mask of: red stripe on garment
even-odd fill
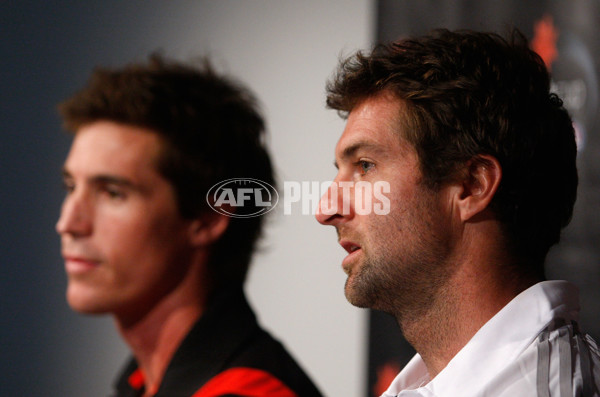
[[[133,389],[137,390],[141,389],[144,385],[145,381],[145,378],[143,373],[139,368],[132,372],[131,374],[128,378],[128,382],[129,384]]]
[[[229,369],[219,374],[214,377],[197,391],[192,397],[212,397],[230,394],[238,395],[248,397],[297,397],[297,395],[283,383],[268,372],[256,369],[243,367]]]

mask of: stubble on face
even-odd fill
[[[448,231],[444,229],[443,214],[439,207],[435,192],[423,186],[419,186],[417,195],[408,203],[393,203],[392,205],[404,207],[402,211],[396,211],[372,221],[371,234],[361,245],[362,253],[362,262],[351,270],[345,285],[345,293],[349,302],[358,307],[376,309],[392,314],[401,322],[403,318],[414,318],[424,315],[438,299],[455,268],[447,261],[451,243]],[[338,229],[338,234],[345,232]]]
[[[388,181],[391,190],[387,195],[390,200],[390,212],[386,215],[369,214],[361,215],[353,211],[329,217],[319,216],[321,224],[334,225],[338,233],[338,239],[349,253],[342,265],[348,276],[345,287],[345,294],[350,303],[359,307],[381,310],[394,315],[398,320],[423,315],[439,300],[456,266],[452,264],[451,254],[453,246],[452,232],[452,191],[448,185],[434,190],[426,186],[418,155],[412,143],[405,138],[407,133],[415,128],[410,121],[410,115],[406,113],[406,104],[387,91],[359,103],[350,114],[344,131],[336,147],[337,181]],[[358,168],[364,160],[369,165],[368,169]]]

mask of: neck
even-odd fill
[[[205,309],[207,294],[207,289],[202,284],[200,274],[190,274],[174,289],[166,295],[143,316],[135,321],[119,316],[115,316],[117,327],[122,337],[132,351],[140,368],[144,374],[146,392],[153,394],[157,391],[167,367],[178,347],[196,322],[202,315]]]
[[[437,292],[431,304],[417,315],[402,315],[396,317],[406,339],[421,356],[428,370],[431,380],[444,369],[450,360],[462,349],[481,327],[517,295],[537,281],[515,275],[515,271],[510,268],[509,264],[514,264],[513,259],[506,255],[506,250],[487,242],[474,243],[479,248],[475,251],[467,250],[470,254],[453,256],[452,263],[458,263],[456,269],[448,280]]]

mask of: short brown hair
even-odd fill
[[[426,183],[432,188],[439,187],[453,178],[466,162],[482,154],[494,156],[501,163],[503,178],[491,205],[497,217],[504,225],[509,244],[518,258],[524,258],[535,267],[525,270],[543,276],[543,262],[550,247],[559,241],[561,229],[568,224],[572,215],[578,181],[576,166],[576,147],[572,122],[560,99],[550,91],[550,78],[541,58],[530,49],[524,36],[515,30],[508,41],[497,34],[468,31],[451,31],[440,29],[422,37],[404,39],[394,43],[378,46],[369,54],[360,52],[342,61],[336,75],[328,84],[327,105],[346,115],[361,101],[380,92],[388,91],[407,104],[409,117],[405,138],[415,147]]]
[[[98,68],[93,73],[87,85],[79,92],[58,106],[67,130],[75,132],[83,125],[100,120],[107,120],[147,128],[159,134],[163,142],[158,168],[162,175],[173,184],[177,197],[179,210],[184,217],[194,218],[210,210],[205,198],[210,187],[223,180],[234,178],[255,178],[275,187],[274,175],[270,158],[264,143],[264,122],[252,93],[235,81],[217,74],[206,59],[197,67],[168,60],[154,53],[146,63],[133,63],[119,69]],[[264,217],[232,218],[224,235],[213,247],[211,254],[211,269],[215,284],[240,284],[244,281],[254,248],[261,233]]]

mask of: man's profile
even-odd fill
[[[264,143],[264,123],[252,94],[239,84],[214,72],[208,63],[198,68],[167,60],[155,54],[145,63],[131,64],[119,69],[96,69],[86,87],[58,107],[66,128],[75,134],[63,171],[66,195],[56,228],[60,236],[68,281],[67,301],[74,310],[83,313],[113,315],[120,334],[134,354],[115,384],[115,396],[219,396],[223,395],[320,396],[319,392],[283,346],[260,327],[244,296],[243,285],[254,248],[261,232],[264,217],[232,218],[213,211],[205,196],[211,186],[233,177],[255,178],[270,186],[275,184],[270,158]]]
[[[338,172],[333,184],[388,182],[390,206],[387,215],[355,212],[355,197],[333,189],[323,197],[317,216],[319,223],[335,226],[341,246],[348,252],[341,265],[348,276],[344,294],[353,305],[385,311],[395,317],[403,334],[418,353],[396,377],[383,396],[600,396],[600,357],[595,341],[581,332],[576,320],[579,308],[577,288],[566,281],[546,281],[544,263],[548,249],[559,241],[561,231],[570,221],[577,190],[576,147],[572,122],[558,97],[550,91],[550,77],[540,57],[530,50],[524,37],[516,31],[509,40],[492,33],[439,30],[423,37],[411,37],[377,47],[369,54],[360,52],[341,62],[335,77],[328,83],[327,104],[348,119],[334,152]]]

